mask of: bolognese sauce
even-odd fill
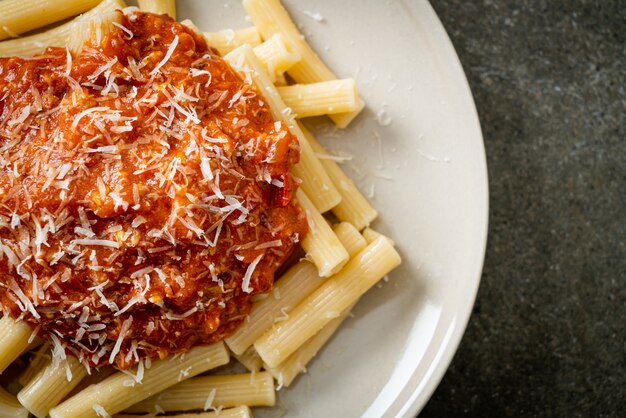
[[[237,327],[249,312],[251,295],[270,290],[275,272],[307,233],[306,217],[293,196],[298,184],[288,171],[299,159],[298,141],[283,123],[274,121],[261,95],[241,78],[198,34],[167,17],[138,12],[121,13],[121,22],[98,42],[92,39],[77,56],[62,48],[51,48],[32,58],[0,58],[0,302],[5,315],[21,318],[33,326],[35,332],[92,367],[111,363],[124,370],[146,357],[159,357],[223,339]]]

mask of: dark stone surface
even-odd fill
[[[431,0],[458,52],[473,91],[484,134],[489,170],[491,199],[489,241],[481,286],[470,324],[449,371],[420,417],[527,417],[575,417],[626,416],[626,92],[626,0],[592,0]]]

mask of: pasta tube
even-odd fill
[[[329,158],[319,158],[322,164],[341,195],[341,201],[332,210],[334,215],[340,220],[352,223],[359,230],[365,228],[378,216],[377,212],[359,190],[354,183],[343,171],[336,162]],[[301,128],[315,152],[321,155],[326,154],[324,148],[320,145],[309,131],[300,125]]]
[[[277,76],[276,74],[275,86],[284,86],[288,85],[288,82],[284,74],[278,74]]]
[[[299,84],[288,86],[278,87],[278,91],[287,106],[291,108],[298,118],[350,112],[355,111],[359,105],[359,99],[356,86],[354,79],[343,79],[307,84]]]
[[[332,320],[342,313],[381,278],[394,268],[400,264],[400,257],[391,244],[384,236],[375,240],[352,259],[341,272],[330,278],[308,297],[292,310],[288,319],[276,325],[265,333],[254,345],[262,359],[271,367],[276,367],[291,355],[305,342]]]
[[[300,161],[293,169],[293,174],[303,180],[301,187],[312,200],[316,208],[322,213],[328,211],[340,202],[341,196],[325,171],[300,128],[289,114],[288,110],[259,60],[255,55],[250,46],[244,45],[228,53],[224,58],[247,79],[257,87],[269,105],[274,119],[286,124],[289,128],[292,134],[298,138],[301,150]]]
[[[31,381],[33,377],[46,367],[49,362],[51,358],[50,354],[51,346],[49,342],[46,342],[35,352],[31,354],[28,365],[18,379],[18,383],[24,386]]]
[[[274,378],[267,372],[258,372],[260,373],[217,376],[206,376],[196,377],[168,388],[162,392],[136,404],[125,411],[131,413],[145,413],[154,412],[156,405],[165,412],[173,411],[206,410],[211,407],[232,407],[240,405],[255,406],[273,406],[275,402]]]
[[[78,384],[67,396],[67,398],[72,397],[84,389],[93,384],[99,383],[110,376],[118,371],[112,366],[107,366],[101,368],[97,370],[92,370],[91,373],[81,380]]]
[[[183,380],[217,367],[228,363],[229,359],[228,351],[222,342],[207,346],[197,346],[183,355],[177,356],[171,356],[162,360],[153,361],[150,368],[143,369],[143,377],[140,383],[136,383],[133,378],[122,372],[115,373],[101,382],[90,386],[52,409],[49,414],[51,418],[96,418],[106,413],[111,415],[121,411],[140,401],[145,399]],[[137,373],[139,369],[135,367],[133,372]]]
[[[54,0],[4,0],[0,2],[0,40],[15,37],[20,34],[51,24],[76,15],[86,11],[97,5],[101,0],[66,0],[62,1]]]
[[[166,14],[175,19],[176,19],[176,4],[175,0],[138,0],[138,5],[141,10],[157,14]]]
[[[262,366],[262,361],[255,349],[250,345],[247,350],[240,354],[237,354],[233,352],[231,354],[245,367],[252,372],[257,372],[261,370]]]
[[[104,0],[97,6],[75,19],[69,22],[44,32],[29,36],[0,42],[0,56],[10,56],[27,57],[39,53],[52,46],[66,46],[74,34],[75,24],[79,19],[86,20],[112,12],[117,9],[125,7],[125,3],[121,0]]]
[[[337,78],[311,48],[300,32],[279,0],[243,0],[244,7],[254,23],[259,29],[262,35],[266,39],[277,33],[281,33],[287,40],[294,51],[300,54],[301,60],[288,71],[289,75],[298,83],[306,84],[333,80]],[[339,128],[344,128],[353,120],[364,107],[364,103],[360,99],[357,111],[329,116]]]
[[[5,315],[0,320],[0,374],[16,359],[21,355],[29,344],[29,339],[33,333],[33,331],[28,324],[24,322]]]
[[[67,46],[72,53],[76,55],[80,54],[85,44],[89,41],[95,41],[98,45],[105,36],[115,28],[114,23],[121,23],[121,17],[119,13],[115,11],[103,13],[96,16],[84,15],[74,19],[72,33],[67,42]]]
[[[302,189],[298,189],[296,193],[297,198],[307,217],[307,221],[309,225],[309,230],[306,237],[302,242],[302,247],[310,258],[317,268],[320,276],[327,277],[339,271],[343,265],[347,262],[349,255],[344,247],[325,219],[320,213]]]
[[[289,312],[311,293],[323,283],[314,265],[307,260],[303,260],[293,266],[277,280],[267,298],[253,304],[247,320],[230,336],[226,340],[227,345],[235,353],[242,353],[247,349],[254,348],[250,346],[267,330],[276,322],[288,318]],[[346,223],[341,223],[333,227],[336,235],[351,256],[362,250],[366,245],[365,241],[354,227]]]
[[[364,248],[367,244],[365,239],[353,225],[347,222],[340,222],[333,227],[333,230],[341,242],[348,252],[349,256],[352,257]]]
[[[279,386],[288,387],[299,374],[305,371],[307,365],[332,336],[342,323],[348,316],[352,308],[352,305],[338,317],[332,320],[310,339],[301,346],[295,352],[276,367],[272,368],[266,365],[265,368],[276,380]]]
[[[284,38],[281,34],[276,34],[258,46],[254,47],[254,53],[264,65],[273,82],[275,82],[277,77],[282,75],[300,60],[300,55],[290,50]],[[286,106],[291,107],[287,102]]]
[[[226,340],[228,346],[235,353],[243,353],[276,321],[281,319],[295,306],[322,283],[316,268],[311,262],[304,260],[291,267],[275,284],[268,297],[253,304],[247,320],[230,336]]]
[[[19,402],[15,396],[11,394],[1,387],[0,388],[0,417],[23,418],[29,418],[29,413]]]
[[[217,411],[213,412],[195,413],[186,413],[182,414],[168,415],[168,417],[175,418],[252,418],[252,412],[248,406],[238,406],[240,407],[224,409]],[[141,416],[136,415],[118,414],[113,417],[116,418],[140,418]]]
[[[45,418],[51,408],[57,405],[64,397],[70,393],[87,374],[86,368],[74,357],[67,356],[65,360],[57,363],[50,361],[48,365],[36,375],[32,378],[18,394],[17,397],[21,404],[26,408],[34,415],[39,418]]]
[[[203,34],[208,44],[212,47],[218,50],[220,54],[224,55],[238,47],[245,44],[255,47],[261,44],[261,37],[257,28],[254,26],[248,28],[236,30],[229,29],[215,32],[204,32]]]
[[[368,243],[370,243],[376,239],[384,235],[376,231],[369,228],[365,228],[362,233],[363,236]],[[395,243],[391,238],[384,236],[392,243],[390,244],[395,245]]]

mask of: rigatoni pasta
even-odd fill
[[[216,376],[201,376],[190,379],[175,385],[143,401],[136,403],[125,411],[131,413],[150,413],[158,409],[167,412],[174,411],[207,410],[211,408],[220,409],[233,407],[241,405],[254,406],[274,406],[275,400],[274,378],[267,372],[257,372],[259,373]]]
[[[96,418],[105,414],[113,415],[177,383],[222,365],[229,363],[229,353],[222,342],[213,345],[195,347],[185,354],[151,362],[151,367],[145,367],[142,363],[132,371],[135,377],[121,372],[116,373],[99,383],[88,387],[49,411],[50,418]]]
[[[252,372],[256,372],[260,371],[263,366],[262,361],[255,349],[251,346],[251,342],[249,346],[245,351],[240,354],[238,354],[231,349],[231,355],[241,364],[247,369]]]
[[[262,40],[259,32],[256,26],[235,30],[229,29],[213,32],[202,32],[209,45],[215,48],[223,55],[224,55],[242,45],[248,45],[255,47],[261,44]]]
[[[162,14],[167,14],[176,20],[176,4],[175,0],[137,0],[138,4],[141,9],[151,13]]]
[[[101,0],[66,0],[62,1],[52,0],[32,0],[28,1],[18,0],[4,0],[0,2],[0,41],[9,38],[17,37],[22,34],[27,32],[76,15],[91,9],[98,4]]]
[[[287,70],[300,61],[301,57],[295,52],[290,50],[284,38],[281,34],[276,34],[257,46],[253,48],[254,53],[263,64],[271,80],[276,84],[276,79],[284,75]],[[291,106],[287,103],[287,107]],[[284,100],[285,98],[281,96]]]
[[[354,79],[343,79],[307,84],[297,84],[289,86],[278,87],[278,91],[287,106],[291,108],[298,118],[353,112],[359,108],[359,99],[356,86]]]
[[[27,365],[24,371],[20,375],[18,379],[18,383],[23,386],[30,382],[35,375],[45,368],[51,359],[51,346],[49,342],[46,342],[39,347],[34,351],[32,351]]]
[[[340,220],[353,224],[356,228],[360,230],[368,226],[377,217],[378,213],[359,190],[354,183],[343,171],[339,166],[306,128],[302,125],[300,125],[302,131],[307,138],[313,149],[320,157],[321,163],[339,192],[341,196],[340,202],[332,208],[332,212]]]
[[[351,258],[353,257],[366,246],[367,242],[363,235],[361,235],[356,227],[352,224],[348,222],[340,222],[334,225],[333,230],[339,239]]]
[[[228,346],[235,354],[249,352],[253,343],[267,330],[273,325],[288,318],[290,311],[324,282],[316,267],[309,260],[301,260],[284,273],[276,282],[274,287],[267,298],[255,303],[246,321],[230,336],[225,339]],[[348,253],[351,258],[366,246],[366,242],[354,227],[346,223],[340,223],[333,228],[336,235]]]
[[[66,357],[66,359],[56,363],[51,360],[41,371],[30,380],[18,394],[17,398],[22,405],[31,413],[38,418],[45,418],[52,407],[54,407],[73,390],[88,373],[84,366],[74,357]]]
[[[97,6],[72,21],[66,23],[44,32],[39,33],[32,35],[0,42],[0,56],[10,56],[27,57],[35,54],[40,53],[50,46],[67,46],[73,36],[77,19],[87,20],[107,14],[121,8],[125,7],[125,3],[121,0],[102,0]]]
[[[343,322],[349,315],[353,305],[352,305],[336,318],[327,323],[324,327],[311,338],[305,342],[292,354],[275,367],[264,364],[264,368],[276,379],[279,386],[289,387],[298,375],[306,371],[306,366],[315,356],[318,352],[327,342],[332,336]]]
[[[333,319],[339,316],[364,293],[386,274],[400,264],[400,257],[391,244],[386,238],[381,237],[370,244],[358,254],[336,275],[332,277],[291,311],[289,318],[277,324],[254,343],[255,348],[265,363],[272,367],[276,367],[291,355],[306,341]]]
[[[169,415],[170,417],[181,418],[252,418],[252,412],[248,406],[239,406],[239,407],[223,409],[209,412],[197,413],[185,413],[181,414]],[[137,418],[137,415],[123,414],[118,414],[113,418]]]
[[[308,44],[282,5],[279,0],[244,0],[243,5],[252,20],[262,33],[263,37],[268,38],[280,32],[287,39],[294,51],[298,52],[303,59],[289,70],[289,74],[296,82],[304,84],[333,80],[337,78],[332,72],[321,60]],[[346,127],[358,114],[364,108],[364,103],[360,100],[357,110],[342,114],[331,115],[331,119],[341,128]]]
[[[267,298],[256,303],[253,307],[248,318],[235,333],[225,339],[227,344],[234,353],[243,353],[251,347],[255,340],[261,336],[276,321],[284,320],[287,316],[289,311],[323,282],[315,266],[310,261],[302,260],[292,267],[277,280],[273,289]]]
[[[29,411],[24,408],[17,399],[16,397],[1,387],[0,388],[0,416],[4,417],[19,418],[29,418]]]
[[[377,239],[377,238],[384,237],[390,241],[392,245],[395,245],[395,242],[390,238],[370,228],[365,228],[362,233],[363,238],[369,243],[370,243]]]
[[[322,215],[317,210],[314,205],[308,197],[302,190],[297,190],[297,197],[300,204],[305,211],[309,228],[309,232],[306,237],[302,242],[302,246],[322,277],[327,277],[339,271],[344,264],[348,261],[349,256],[347,251]]]
[[[33,330],[24,322],[16,320],[9,316],[3,316],[0,320],[0,374],[16,359],[22,354],[29,344],[29,340],[33,334]]]
[[[115,27],[120,25],[121,16],[119,12],[114,10],[112,11],[99,13],[97,16],[80,16],[72,22],[71,36],[69,36],[66,45],[71,52],[76,55],[80,54],[84,46],[88,41],[93,39],[99,44],[105,36],[112,31]]]

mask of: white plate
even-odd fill
[[[280,407],[260,411],[256,417],[413,417],[423,407],[444,374],[460,341],[472,308],[479,282],[486,243],[488,216],[488,189],[486,163],[480,127],[471,94],[460,63],[442,25],[427,1],[331,0],[286,0],[287,7],[315,49],[340,77],[355,77],[368,109],[345,131],[321,139],[329,148],[354,154],[353,166],[369,175],[351,171],[365,192],[374,191],[373,203],[381,214],[374,227],[394,238],[404,263],[390,275],[389,281],[365,295],[350,318],[309,367],[309,374],[300,377],[289,389],[280,391]],[[190,18],[203,30],[248,27],[240,2],[179,0],[179,19]],[[324,17],[321,22],[311,18],[313,14]]]

